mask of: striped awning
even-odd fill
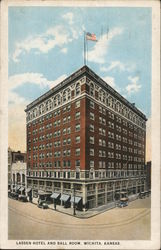
[[[20,191],[24,191],[25,189],[25,187],[22,187],[18,190]]]
[[[28,193],[33,189],[31,188],[27,188],[26,191]]]
[[[74,198],[74,195],[71,199],[71,203],[72,201],[74,204],[74,200],[76,205],[77,204],[81,201],[82,197],[79,197],[75,196]]]
[[[65,202],[69,200],[70,198],[70,196],[65,194],[62,194],[60,200],[64,201]]]
[[[51,195],[51,193],[46,192],[42,190],[38,190],[38,195]]]
[[[50,198],[57,199],[59,197],[60,193],[53,193],[50,197]]]

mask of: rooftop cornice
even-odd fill
[[[131,103],[127,100],[115,90],[107,83],[92,70],[86,65],[85,65],[73,73],[68,77],[57,85],[35,100],[29,104],[25,110],[26,111],[30,110],[32,108],[36,105],[40,103],[52,95],[56,93],[60,90],[65,86],[66,86],[73,81],[84,74],[90,77],[98,83],[100,84],[100,86],[109,91],[115,97],[116,97],[122,102],[129,107],[135,112],[141,116],[144,120],[147,120],[146,116],[138,109]]]

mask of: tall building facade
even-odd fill
[[[73,199],[73,192],[83,208],[90,208],[113,202],[124,195],[129,196],[143,192],[146,186],[146,179],[144,166],[145,162],[146,126],[146,119],[145,115],[123,97],[105,82],[88,67],[84,66],[78,70],[52,89],[28,105],[26,109],[27,149],[27,185],[36,193],[40,190],[51,193],[55,193],[60,199],[62,204],[64,204],[65,199],[72,203]]]

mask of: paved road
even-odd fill
[[[70,216],[50,209],[46,210],[40,209],[35,205],[28,203],[21,203],[21,202],[9,199],[9,230],[8,228],[9,235],[9,239],[20,240],[28,239],[29,240],[88,240],[150,240],[150,197],[142,200],[137,200],[130,203],[128,207],[122,208],[116,208],[103,213],[91,218],[85,219],[81,219]]]

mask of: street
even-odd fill
[[[150,197],[143,199],[139,199],[130,203],[129,206],[122,208],[115,208],[90,218],[86,219],[81,219],[49,209],[45,210],[39,208],[35,205],[30,203],[23,203],[15,200],[9,199],[8,221],[8,232],[9,240],[40,240],[38,239],[47,240],[116,240],[150,240]]]

